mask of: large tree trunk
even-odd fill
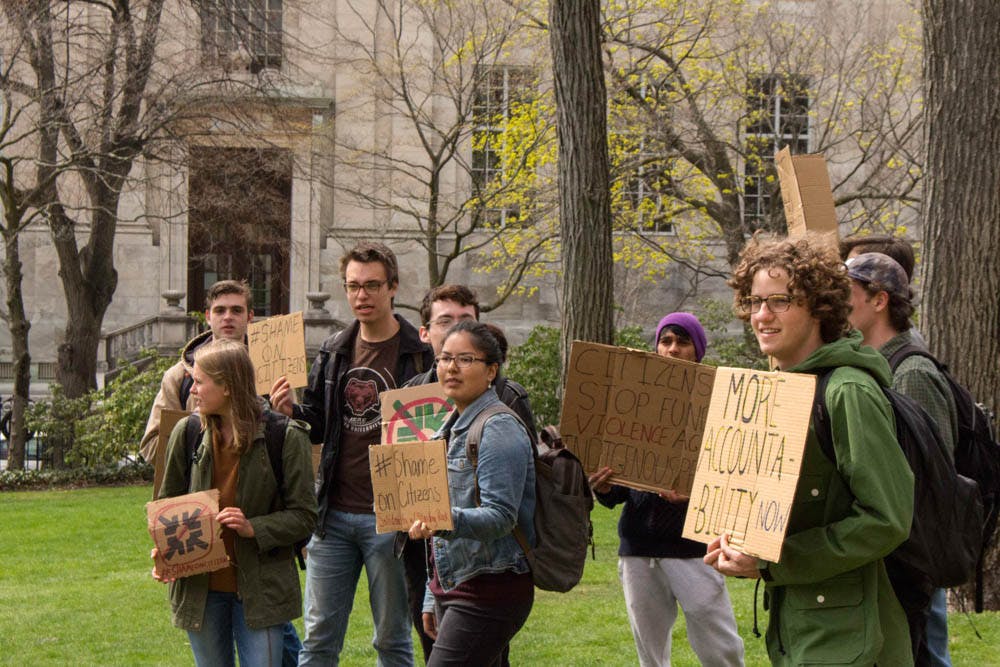
[[[922,325],[932,352],[949,363],[956,377],[995,412],[1000,410],[1000,269],[996,251],[1000,246],[1000,113],[1000,96],[996,89],[1000,76],[1000,4],[995,0],[923,0],[926,158],[923,213],[924,277],[922,284]],[[1000,572],[986,570],[987,608],[997,609]],[[986,562],[997,562],[995,552]]]
[[[599,0],[551,0],[549,15],[558,140],[558,178],[562,256],[562,283],[563,299],[561,353],[564,379],[571,342],[576,339],[611,344],[613,336],[613,265],[607,140],[606,93],[602,60]]]
[[[19,470],[24,468],[27,434],[25,414],[30,390],[30,357],[28,345],[28,336],[30,325],[25,313],[22,286],[23,277],[22,264],[19,255],[19,242],[20,220],[9,221],[3,232],[5,249],[4,269],[11,344],[14,367],[14,383],[11,404],[8,445],[8,470]]]

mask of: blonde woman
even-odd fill
[[[202,428],[193,463],[187,453],[185,434],[188,418],[181,420],[170,436],[164,478],[157,497],[162,498],[215,488],[220,492],[219,522],[223,525],[223,541],[231,564],[222,570],[169,581],[174,625],[187,631],[197,666],[234,666],[234,645],[242,667],[281,665],[283,624],[301,614],[301,593],[292,545],[310,535],[318,513],[313,489],[308,428],[289,419],[281,452],[282,473],[276,476],[269,458],[264,426],[265,414],[255,392],[254,370],[245,345],[236,341],[217,340],[195,352],[191,393],[197,397]],[[167,582],[153,567],[153,578]],[[279,489],[277,477],[284,479]]]

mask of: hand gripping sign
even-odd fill
[[[229,562],[221,536],[221,524],[217,521],[219,494],[217,488],[146,503],[148,528],[158,552],[155,560],[157,569],[163,578],[174,579],[225,568]]]

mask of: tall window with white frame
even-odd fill
[[[283,0],[198,0],[201,29],[202,54],[206,63],[214,65],[226,65],[256,73],[266,69],[280,69],[282,62],[282,26]]]
[[[775,152],[788,145],[793,154],[809,153],[809,111],[810,107],[809,80],[805,77],[794,75],[768,74],[750,78],[747,87],[747,113],[744,142],[744,203],[743,216],[744,228],[748,233],[773,224],[781,210],[781,205],[774,161]]]
[[[505,187],[503,167],[500,154],[504,124],[510,119],[512,109],[518,102],[527,102],[534,94],[535,73],[529,68],[505,66],[479,66],[474,73],[476,85],[472,109],[473,130],[471,164],[471,183],[472,193],[481,203],[475,214],[482,216],[482,222],[487,225],[504,227],[513,224],[519,219],[520,211],[517,207],[503,203]]]

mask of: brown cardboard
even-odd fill
[[[369,457],[377,532],[407,531],[417,519],[423,520],[432,530],[445,530],[453,528],[447,473],[446,442],[441,440],[387,445],[374,445],[369,448]]]
[[[383,392],[380,395],[382,418],[382,443],[399,443],[419,441],[429,441],[447,419],[454,407],[454,403],[445,396],[443,389],[438,382]]]
[[[282,376],[286,377],[292,388],[302,387],[307,385],[307,370],[303,318],[301,311],[287,315],[272,316],[262,321],[250,323],[247,330],[249,354],[254,365],[256,378],[256,390],[259,395],[269,394],[275,380]]]
[[[185,410],[162,409],[160,415],[160,422],[157,442],[153,460],[154,470],[153,499],[155,500],[162,481],[165,467],[166,453],[171,433],[178,422],[190,413]]]
[[[683,531],[683,537],[707,544],[723,533],[729,533],[729,543],[740,552],[778,563],[797,484],[808,430],[815,385],[815,376],[810,375],[718,367],[691,497]]]
[[[580,458],[588,475],[606,465],[615,471],[613,483],[648,491],[674,490],[686,496],[691,490],[715,372],[712,367],[625,348],[575,341],[572,345],[563,402],[560,429],[564,444]]]
[[[221,524],[217,521],[219,494],[218,488],[146,503],[148,529],[157,550],[155,561],[158,572],[165,578],[180,578],[221,569],[227,566],[229,562],[221,536]]]
[[[803,237],[808,231],[823,235],[829,235],[834,243],[838,240],[838,227],[833,197],[825,159],[821,154],[792,155],[787,145],[776,154],[776,164],[784,206],[789,238]]]

